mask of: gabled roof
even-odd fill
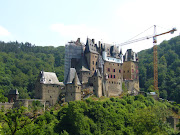
[[[40,83],[47,84],[56,84],[60,85],[61,84],[58,79],[55,73],[53,72],[47,72],[41,71],[40,75],[41,75],[40,79]]]
[[[91,39],[87,38],[86,46],[85,51],[85,53],[88,53],[89,52],[98,54],[97,47],[92,41]]]
[[[75,82],[76,83],[79,85],[81,85],[81,84],[77,75],[76,70],[75,68],[70,68],[67,79],[66,78],[65,84],[71,84]]]

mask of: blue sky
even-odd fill
[[[157,32],[159,33],[167,31],[173,27],[180,28],[180,20],[178,16],[179,10],[180,0],[136,0],[50,0],[31,0],[27,1],[23,0],[0,0],[0,6],[1,4],[0,13],[0,40],[5,42],[12,41],[25,42],[29,42],[36,45],[43,46],[60,46],[66,43],[71,40],[76,40],[79,36],[82,42],[86,42],[87,37],[91,38],[95,38],[95,41],[101,41],[107,43],[111,43],[118,44],[126,41],[153,25],[157,25],[162,27],[157,27]],[[123,47],[124,52],[127,48],[131,48],[137,52],[143,49],[146,49],[152,47],[152,40],[148,39],[150,40],[140,42]],[[158,43],[162,42],[163,40],[167,40],[175,36],[180,35],[178,31],[172,35],[168,34],[160,37],[158,37]],[[153,33],[153,27],[152,29],[136,38],[138,38],[154,34]]]

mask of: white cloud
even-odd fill
[[[108,39],[108,35],[104,32],[103,32],[96,28],[89,27],[83,24],[75,25],[66,25],[59,23],[57,24],[52,24],[50,27],[51,30],[59,33],[61,37],[64,37],[62,38],[68,41],[73,40],[77,40],[75,39],[79,38],[83,39],[81,41],[85,42],[87,37],[92,38],[93,38],[97,41],[101,41],[102,40],[107,42],[109,41]]]
[[[120,5],[118,9],[115,9],[114,18],[119,25],[120,26],[116,25],[117,29],[121,30],[120,34],[123,40],[119,41],[122,42],[129,39],[143,31],[149,27],[157,24],[157,33],[161,33],[171,29],[172,27],[176,27],[178,30],[180,27],[180,18],[177,17],[177,14],[179,11],[180,0],[171,0],[173,1],[165,0],[153,0],[149,1],[143,0],[130,0]],[[122,47],[125,48],[131,48],[136,51],[140,51],[140,50],[149,48],[153,46],[152,39],[148,40],[146,40],[138,42],[134,44],[130,44],[126,46]],[[175,34],[171,35],[172,34],[168,34],[158,37],[158,44],[162,42],[164,40],[168,40],[173,37],[179,35],[179,32],[175,32]],[[153,27],[151,30],[135,38],[139,38],[153,34]]]
[[[0,27],[0,36],[9,36],[10,34],[11,33],[7,31],[9,30],[7,30],[1,26]]]

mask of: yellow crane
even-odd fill
[[[157,49],[157,37],[165,34],[169,33],[173,34],[175,30],[176,32],[177,30],[178,29],[174,28],[168,31],[158,34],[156,34],[156,25],[154,25],[154,35],[150,36],[148,36],[132,40],[130,40],[126,42],[119,44],[117,45],[122,46],[136,42],[148,39],[153,38],[153,58],[154,74],[154,90],[158,90],[158,64]]]

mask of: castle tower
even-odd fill
[[[134,80],[139,79],[138,66],[138,60],[137,55],[136,53],[131,50],[133,49],[128,49],[125,54],[123,58],[124,58],[123,67],[123,79],[128,80]]]
[[[133,49],[128,49],[123,57],[124,61],[123,64],[123,78],[127,87],[129,91],[129,93],[137,93],[135,92],[139,91],[139,77],[138,62],[138,58],[136,53],[131,50]]]
[[[91,76],[93,75],[98,65],[98,56],[99,54],[97,49],[97,45],[95,44],[94,43],[94,39],[90,40],[92,39],[87,38],[86,46],[85,51],[85,56],[87,61]]]
[[[77,75],[76,70],[75,68],[70,68],[69,71],[67,78],[65,82],[65,92],[66,90],[65,96],[65,100],[66,102],[78,100],[81,100],[81,84]]]
[[[46,104],[51,106],[56,104],[58,101],[59,100],[59,96],[63,87],[64,87],[64,85],[61,81],[60,83],[55,73],[51,72],[47,72],[41,71],[38,77],[35,88],[35,98],[37,99],[41,99],[46,101]]]
[[[93,76],[90,78],[90,83],[92,83],[93,84],[94,92],[97,97],[101,97],[102,95],[102,83],[103,79],[101,75],[99,70],[97,69],[96,69]]]
[[[19,93],[17,89],[13,90],[10,90],[8,94],[8,102],[11,103],[16,101],[16,99],[17,101],[19,97]]]
[[[106,90],[104,90],[104,94],[105,92],[107,96],[119,96],[122,92],[122,83],[123,79],[122,72],[122,64],[123,60],[122,59],[122,55],[118,47],[110,44],[104,44],[103,48],[102,57],[104,61],[104,70],[103,68],[104,73],[103,73],[105,78],[104,79],[103,85]]]
[[[64,81],[65,81],[68,75],[69,70],[70,68],[74,68],[72,64],[72,63],[77,61],[80,60],[83,54],[84,44],[80,42],[80,38],[78,38],[77,41],[73,41],[69,42],[65,45],[65,59],[64,63],[65,61],[64,66]]]

